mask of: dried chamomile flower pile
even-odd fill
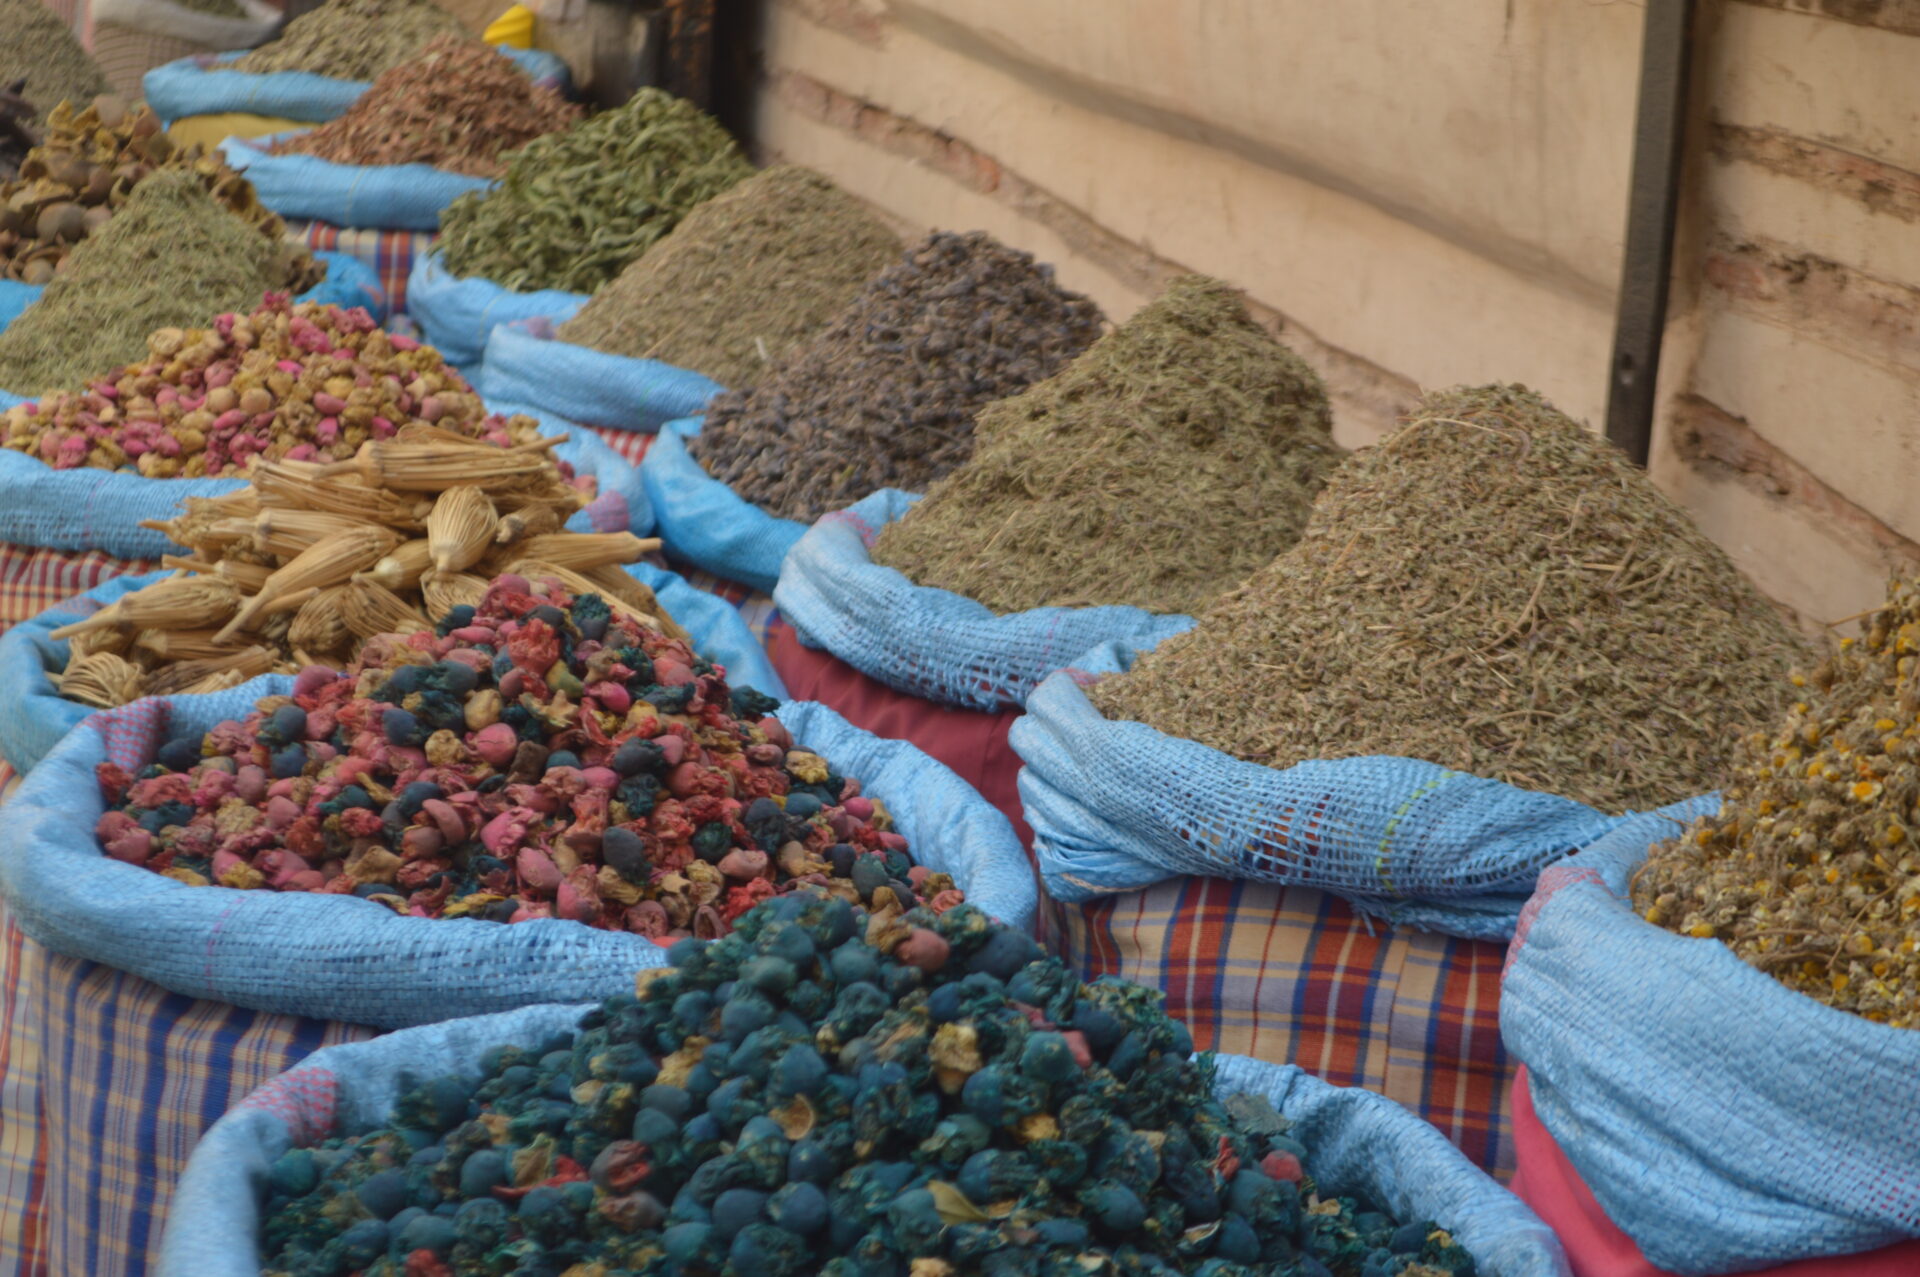
[[[269,1170],[261,1236],[264,1274],[450,1277],[453,1273],[760,1274],[766,1277],[1081,1277],[1099,1273],[1207,1277],[1470,1277],[1473,1258],[1431,1222],[1397,1223],[1365,1200],[1319,1196],[1285,1120],[1257,1097],[1215,1098],[1211,1067],[1149,989],[1110,980],[1084,985],[1026,936],[991,922],[975,908],[862,913],[845,900],[798,894],[757,907],[721,942],[675,944],[670,967],[642,974],[637,996],[616,996],[583,1017],[578,1033],[488,1050],[477,1076],[447,1074],[401,1095],[383,1128],[285,1152]]]
[[[330,0],[290,21],[277,38],[230,63],[220,63],[213,69],[265,74],[301,70],[338,79],[370,81],[415,56],[436,37],[449,36],[473,42],[474,38],[452,14],[428,0]]]
[[[1198,626],[1148,652],[1130,672],[1095,683],[1089,697],[1107,718],[1135,720],[1267,767],[1371,755],[1407,756],[1534,790],[1558,793],[1608,812],[1651,808],[1718,788],[1739,739],[1771,719],[1787,704],[1786,674],[1812,651],[1709,539],[1618,450],[1523,387],[1493,385],[1430,394],[1397,433],[1345,460],[1328,479],[1299,542],[1201,613]]]
[[[1648,921],[1684,935],[1721,940],[1745,961],[1790,987],[1834,1007],[1895,1027],[1920,1028],[1920,850],[1914,843],[1920,779],[1920,590],[1913,582],[1895,581],[1885,606],[1865,621],[1863,638],[1843,640],[1839,653],[1793,681],[1800,697],[1774,729],[1749,736],[1739,752],[1721,811],[1675,840],[1656,846],[1633,882],[1633,901]]]
[[[108,855],[195,885],[359,895],[413,917],[511,922],[551,917],[653,938],[717,937],[757,902],[808,884],[855,899],[946,909],[962,901],[950,878],[913,865],[883,806],[765,715],[777,703],[749,688],[733,688],[668,619],[570,589],[553,573],[496,577],[476,606],[455,606],[436,628],[374,638],[344,675],[319,667],[301,672],[292,696],[266,697],[246,719],[166,743],[155,765],[133,776],[108,763],[98,773],[109,808],[96,830]]]

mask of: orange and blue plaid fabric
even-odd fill
[[[365,263],[375,271],[387,296],[390,309],[395,315],[405,310],[407,284],[415,259],[428,251],[436,237],[436,232],[340,228],[324,222],[290,222],[289,230],[304,241],[310,251],[332,251],[349,255]]]

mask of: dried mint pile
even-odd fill
[[[654,87],[644,87],[626,103],[560,133],[549,134],[508,153],[502,183],[495,189],[461,195],[442,214],[438,249],[449,271],[460,277],[482,277],[517,292],[551,289],[593,294],[670,232],[688,212],[750,176],[753,170],[735,142],[717,122],[690,103]]]
[[[1721,940],[1746,962],[1820,1002],[1893,1027],[1920,1028],[1920,852],[1914,844],[1920,786],[1920,592],[1911,581],[1895,581],[1885,604],[1863,623],[1863,637],[1843,639],[1838,652],[1793,681],[1795,701],[1784,716],[1742,742],[1720,813],[1653,851],[1633,883],[1633,902],[1648,921],[1681,934]]]
[[[434,630],[369,639],[345,674],[320,666],[301,672],[292,696],[264,698],[247,718],[163,745],[157,763],[134,776],[108,762],[97,769],[108,807],[96,830],[108,855],[190,884],[355,895],[416,917],[512,922],[551,917],[653,938],[718,937],[757,902],[808,885],[852,899],[945,911],[963,900],[949,877],[914,865],[885,808],[823,758],[798,746],[769,711],[778,703],[749,688],[735,688],[684,639],[613,608],[600,594],[569,594],[557,577],[498,576],[477,606],[456,606]]]
[[[438,36],[415,57],[383,73],[344,115],[276,145],[276,153],[303,153],[346,165],[393,165],[420,163],[471,176],[498,177],[505,170],[500,155],[533,139],[564,128],[579,118],[581,110],[551,89],[538,86],[509,59],[488,46],[463,37]]]
[[[1004,613],[1046,606],[1127,604],[1159,612],[1194,612],[1297,541],[1313,498],[1338,460],[1327,397],[1316,373],[1251,319],[1237,293],[1219,280],[1186,276],[1050,379],[979,412],[973,456],[879,538],[872,556],[922,585],[953,590]]]
[[[854,197],[817,172],[785,164],[761,172],[694,209],[671,234],[622,273],[558,331],[559,338],[616,355],[658,360],[697,371],[730,388],[752,388],[768,369],[822,329],[857,296],[862,285],[899,257],[900,241]]]
[[[65,22],[41,0],[0,0],[0,84],[10,84],[25,78],[24,96],[44,118],[64,101],[82,107],[98,95],[110,92],[110,86],[100,69]]]
[[[1095,1273],[1216,1277],[1471,1277],[1473,1258],[1432,1222],[1398,1223],[1365,1199],[1319,1196],[1286,1120],[1256,1096],[1215,1097],[1210,1057],[1193,1060],[1188,1030],[1164,1014],[1159,993],[1111,979],[1084,985],[1026,936],[991,922],[975,908],[862,913],[845,901],[798,894],[757,907],[725,941],[673,946],[670,967],[642,973],[637,996],[616,996],[583,1017],[578,1032],[487,1050],[476,1076],[449,1073],[404,1092],[380,1129],[285,1152],[269,1170],[261,1240],[268,1277],[421,1277],[457,1273],[760,1274],[770,1277],[1080,1277]]]
[[[1718,787],[1739,740],[1785,708],[1785,675],[1810,650],[1722,553],[1619,451],[1521,386],[1489,386],[1434,393],[1383,443],[1350,456],[1329,478],[1299,543],[1200,614],[1200,625],[1146,654],[1130,673],[1100,681],[1089,695],[1106,717],[1138,721],[1266,766],[1379,754],[1418,758],[1529,789],[1559,793],[1608,812],[1655,807]]]
[[[428,0],[331,0],[288,23],[278,38],[230,63],[221,64],[215,69],[260,73],[304,71],[344,80],[370,81],[415,56],[438,36],[451,36],[478,43],[456,18]]]
[[[938,232],[923,240],[868,284],[825,331],[768,372],[754,389],[715,396],[689,449],[710,473],[746,499],[779,516],[807,522],[889,486],[918,492],[964,463],[972,453],[974,416],[981,408],[1055,374],[1099,336],[1103,317],[1093,301],[1058,287],[1049,268],[983,234]]]
[[[89,379],[143,357],[155,330],[207,324],[222,313],[251,311],[267,292],[311,286],[316,264],[304,250],[265,235],[218,202],[191,168],[168,168],[143,178],[116,214],[74,248],[66,264],[42,295],[0,334],[0,387],[25,396],[84,385]]]

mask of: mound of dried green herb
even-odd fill
[[[933,486],[925,500],[883,531],[873,550],[874,561],[899,569],[919,584],[954,590],[1003,613],[1045,606],[1125,604],[1163,612],[1194,612],[1298,540],[1313,499],[1338,459],[1325,389],[1313,370],[1253,321],[1235,291],[1222,282],[1194,274],[1175,281],[1169,289],[1052,378],[979,412],[973,459]]]
[[[1863,622],[1864,637],[1843,639],[1839,653],[1792,681],[1794,702],[1783,718],[1742,742],[1720,814],[1654,850],[1633,883],[1633,902],[1649,922],[1686,935],[1721,940],[1746,962],[1827,1005],[1894,1027],[1920,1028],[1920,849],[1915,849],[1916,809],[1920,802],[1920,590],[1908,580],[1892,583],[1886,604]]]
[[[63,101],[71,101],[77,109],[83,108],[96,96],[111,91],[103,73],[68,27],[42,0],[0,0],[0,84],[10,84],[24,77],[26,83],[23,96],[34,105],[42,119]]]
[[[1607,811],[1650,808],[1717,787],[1740,738],[1784,708],[1787,670],[1811,651],[1722,553],[1614,447],[1521,386],[1489,386],[1431,394],[1399,432],[1344,462],[1328,480],[1299,543],[1202,614],[1199,626],[1145,655],[1131,673],[1102,681],[1090,693],[1099,710],[1269,766],[1377,754],[1414,757],[1534,790],[1557,792]]]
[[[780,516],[809,521],[889,486],[918,491],[955,469],[972,454],[974,416],[982,407],[1055,374],[1097,338],[1103,318],[1093,301],[1058,287],[1049,268],[985,235],[937,232],[871,281],[825,331],[768,373],[754,390],[715,396],[690,450],[709,472],[747,499]]]
[[[290,277],[310,269],[311,259],[285,241],[270,239],[216,201],[191,169],[163,169],[141,180],[115,216],[74,248],[66,265],[41,296],[0,334],[0,387],[22,396],[81,387],[87,379],[144,356],[149,334],[160,328],[205,326],[221,313],[255,309],[265,292],[285,288]]]
[[[860,287],[899,256],[900,240],[856,199],[821,174],[783,164],[761,172],[693,210],[677,228],[606,287],[557,333],[562,339],[616,355],[659,360],[697,371],[730,388],[750,388],[778,361],[821,330],[858,295]]]
[[[652,87],[640,89],[627,103],[566,131],[542,137],[508,154],[500,187],[459,197],[442,213],[439,249],[448,270],[460,277],[480,276],[515,291],[554,290],[594,293],[673,229],[689,211],[752,175],[752,167],[720,124],[688,102]]]
[[[278,38],[219,68],[254,73],[302,71],[348,80],[370,80],[417,55],[434,38],[448,34],[473,43],[475,39],[456,18],[428,0],[328,0],[324,5],[290,21]]]

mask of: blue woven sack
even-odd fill
[[[421,163],[370,166],[341,164],[303,153],[271,154],[268,147],[298,134],[289,132],[255,139],[229,138],[220,147],[230,166],[248,177],[265,207],[286,219],[318,219],[336,227],[437,231],[441,211],[460,195],[493,187],[494,181],[451,172]]]
[[[712,477],[686,449],[684,439],[700,433],[700,417],[667,422],[641,461],[640,472],[654,514],[656,530],[669,554],[715,575],[767,593],[775,589],[785,557],[806,531],[804,523],[771,515],[738,495],[727,485]]]
[[[654,433],[666,422],[702,412],[708,400],[725,389],[702,374],[659,361],[616,356],[556,338],[553,322],[542,316],[494,327],[488,337],[477,384],[484,396],[538,407],[562,418],[590,426]]]
[[[242,113],[317,123],[329,121],[344,113],[371,85],[370,81],[343,80],[307,72],[254,73],[220,69],[222,65],[244,56],[243,51],[186,57],[146,71],[141,85],[146,102],[166,125],[184,117],[207,114]],[[540,85],[564,89],[570,80],[564,62],[552,53],[496,46]]]
[[[1502,1038],[1526,1068],[1532,1103],[1539,1117],[1607,1214],[1658,1268],[1690,1277],[1869,1251],[1920,1235],[1920,1034],[1873,1023],[1788,989],[1717,942],[1678,936],[1641,920],[1630,905],[1629,881],[1654,843],[1678,834],[1689,816],[1716,811],[1713,803],[1669,821],[1636,820],[1542,875],[1509,954],[1502,995]]]
[[[91,709],[61,696],[47,675],[65,669],[69,656],[69,642],[50,638],[52,632],[171,574],[156,573],[114,578],[32,618],[12,626],[0,638],[0,718],[0,754],[19,774],[27,774],[75,727],[92,713]],[[751,687],[784,701],[788,693],[764,649],[736,608],[669,571],[643,562],[625,569],[654,593],[663,608],[690,634],[695,649],[724,667],[733,686]]]
[[[1058,900],[1077,902],[1138,889],[1183,874],[1313,887],[1338,895],[1369,916],[1472,939],[1508,939],[1541,871],[1628,822],[1564,797],[1535,792],[1408,758],[1380,756],[1308,761],[1281,770],[1250,763],[1138,723],[1105,719],[1081,690],[1091,678],[1129,668],[1138,653],[1107,643],[1041,683],[1010,730],[1010,742],[1023,763],[1018,786],[1045,886]]]
[[[554,290],[516,292],[482,277],[460,278],[446,270],[437,252],[416,257],[407,285],[408,311],[428,341],[450,362],[464,369],[477,368],[484,355],[491,332],[498,326],[520,320],[541,318],[557,325],[571,318],[589,299],[586,295]]]
[[[898,570],[873,563],[869,552],[884,526],[904,516],[921,497],[887,488],[842,511],[826,514],[787,552],[773,599],[804,644],[821,649],[897,690],[945,704],[984,711],[1021,706],[1040,681],[1101,642],[1116,641],[1144,651],[1193,626],[1191,616],[1154,614],[1132,606],[1050,607],[1000,615],[975,600],[948,590],[918,586]]]
[[[0,332],[4,330],[24,309],[39,297],[43,287],[10,280],[0,280]]]
[[[159,1277],[257,1277],[262,1261],[258,1248],[264,1190],[272,1164],[289,1148],[315,1144],[333,1134],[357,1133],[385,1123],[400,1092],[424,1080],[452,1074],[478,1077],[485,1054],[504,1043],[533,1047],[575,1030],[586,1006],[549,1005],[406,1030],[373,1041],[327,1047],[256,1091],[214,1125],[198,1144],[176,1189],[160,1251]],[[1216,1056],[1216,1095],[1259,1094],[1294,1124],[1291,1134],[1310,1149],[1305,1166],[1324,1194],[1361,1193],[1400,1219],[1434,1219],[1473,1255],[1479,1277],[1563,1277],[1570,1271],[1559,1243],[1529,1208],[1472,1165],[1436,1130],[1390,1100],[1370,1092],[1331,1086],[1292,1066],[1274,1066],[1242,1057]]]

